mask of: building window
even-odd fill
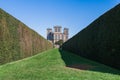
[[[55,32],[57,32],[57,28],[55,28]]]
[[[58,35],[58,40],[60,40],[60,35]]]
[[[60,28],[58,28],[58,32],[60,32]]]
[[[56,35],[57,39],[56,37],[57,41],[59,39],[59,35],[57,34],[56,33],[57,37]]]
[[[54,36],[54,40],[56,40],[57,36],[55,34]]]
[[[55,35],[55,39],[57,40],[57,35]]]

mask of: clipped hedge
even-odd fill
[[[76,35],[65,43],[64,43],[62,47],[65,51],[66,50],[73,52],[78,55],[85,57],[89,59],[91,59],[99,62],[116,68],[119,69],[120,69],[120,61],[119,63],[120,59],[120,4],[117,5],[117,6],[113,8],[109,11],[101,16],[91,24],[87,27],[81,31]]]
[[[0,64],[1,64],[17,60],[30,56],[34,55],[38,53],[52,48],[52,44],[45,39],[37,33],[18,20],[1,9],[0,10]]]

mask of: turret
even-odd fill
[[[61,26],[54,26],[54,32],[62,33],[61,32]]]
[[[48,28],[47,31],[47,40],[53,41],[53,33],[51,28]]]
[[[68,31],[69,29],[68,28],[64,28],[63,35],[63,40],[64,42],[68,40],[68,34],[69,36]]]

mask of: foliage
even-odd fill
[[[120,69],[120,61],[119,63],[120,59],[120,4],[118,5],[114,8],[109,11],[108,12],[101,16],[91,24],[87,27],[81,31],[79,33],[69,40],[64,44],[63,44],[62,48],[65,50],[66,50],[76,53],[76,54],[87,58],[90,59],[103,63],[110,66],[114,67],[118,69]]]
[[[61,46],[63,44],[63,40],[58,40],[60,41],[55,42],[55,44]]]
[[[119,80],[120,78],[120,76],[116,74],[112,74],[115,72],[118,73],[120,73],[120,72],[116,70],[101,64],[96,63],[75,55],[71,53],[64,51],[63,50],[61,54],[58,49],[51,49],[53,50],[46,51],[36,55],[29,58],[26,58],[22,60],[13,62],[12,63],[8,63],[4,65],[0,66],[0,79],[3,80]],[[92,66],[95,66],[95,68],[88,70],[83,70],[75,69],[67,67],[65,67],[66,65],[64,61],[62,60],[61,55],[63,58],[64,56],[66,60],[65,60],[69,65],[72,64],[88,64]],[[109,72],[113,72],[113,73],[109,73]]]
[[[0,64],[6,63],[9,62],[20,59],[30,56],[31,56],[39,52],[41,52],[49,49],[52,48],[52,44],[50,43],[42,37],[37,33],[18,20],[1,9],[0,10]]]

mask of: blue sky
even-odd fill
[[[71,37],[78,33],[80,31],[96,19],[101,15],[107,11],[112,8],[119,3],[120,3],[120,0],[0,0],[0,8],[1,8],[15,17],[34,30],[40,34],[44,37],[46,38],[46,29],[49,28],[53,28],[53,26],[58,25],[62,26],[63,28],[65,27],[69,28],[69,37]]]

